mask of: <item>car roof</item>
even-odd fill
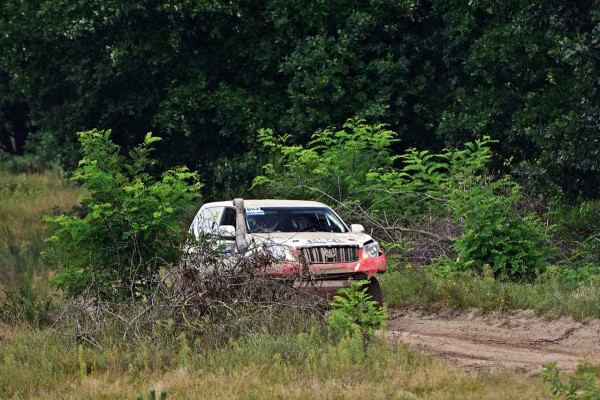
[[[253,207],[329,207],[324,204],[316,201],[294,200],[268,199],[244,199],[244,208]],[[202,207],[208,208],[217,207],[233,207],[233,201],[232,200],[228,201],[224,201],[205,203]]]

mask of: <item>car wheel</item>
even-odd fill
[[[378,281],[375,277],[373,277],[368,281],[370,282],[366,285],[367,291],[366,289],[366,294],[370,295],[373,300],[377,302],[378,306],[381,307],[383,306],[383,297],[381,287]]]

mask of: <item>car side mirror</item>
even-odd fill
[[[223,238],[230,239],[235,239],[236,231],[235,232],[235,227],[231,225],[221,225],[218,231],[218,235]]]
[[[365,231],[365,229],[363,225],[361,224],[351,224],[350,227],[351,232],[356,233],[364,233]]]

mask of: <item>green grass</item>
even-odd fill
[[[533,309],[540,315],[551,317],[570,316],[577,320],[592,318],[600,318],[600,280],[594,279],[580,284],[564,283],[557,279],[546,278],[530,283],[515,283],[496,280],[491,277],[465,274],[458,278],[440,277],[421,268],[415,267],[387,274],[380,278],[385,301],[389,307],[401,307],[408,304],[421,306],[432,309],[441,307],[464,308],[475,308],[485,312],[503,310]]]
[[[50,173],[35,175],[17,174],[0,173],[0,228],[0,288],[13,288],[23,286],[24,282],[30,283],[45,268],[40,254],[45,247],[42,216],[51,213],[55,207],[69,209],[77,203],[81,191],[74,188],[66,187],[63,180],[55,174]]]
[[[0,398],[116,399],[134,398],[152,388],[168,390],[169,398],[186,399],[270,398],[321,399],[364,398],[375,399],[517,399],[548,398],[547,389],[540,378],[513,374],[486,376],[462,370],[410,349],[404,345],[392,346],[378,339],[365,348],[360,337],[346,338],[337,343],[328,341],[318,329],[303,333],[275,335],[260,333],[252,334],[212,350],[204,347],[201,340],[190,343],[180,339],[177,348],[163,347],[158,342],[142,341],[135,346],[107,345],[101,350],[84,346],[60,332],[50,330],[0,331],[4,340],[0,350]]]
[[[55,206],[66,210],[76,204],[81,191],[75,188],[66,187],[63,179],[55,174],[50,173],[35,175],[17,174],[19,175],[0,173],[0,197],[2,201],[0,205],[0,225],[13,233],[16,239],[21,242],[26,241],[32,230],[38,230],[43,227],[42,216],[47,213],[51,213]],[[0,231],[0,241],[6,240],[5,233]]]

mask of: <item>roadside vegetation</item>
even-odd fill
[[[434,310],[444,307],[478,310],[483,313],[494,311],[535,310],[537,314],[550,318],[569,316],[577,320],[596,319],[600,318],[600,282],[597,277],[591,280],[578,283],[566,283],[557,278],[550,276],[541,277],[531,282],[514,282],[497,280],[489,275],[463,274],[452,277],[442,277],[426,269],[408,266],[400,270],[383,276],[380,280],[386,303],[390,307],[396,308],[409,305]]]
[[[332,303],[332,311],[319,307],[313,299],[291,292],[285,283],[256,274],[254,261],[216,268],[210,277],[200,275],[195,266],[209,261],[218,267],[218,256],[199,243],[198,263],[178,268],[172,251],[185,235],[178,222],[193,203],[199,186],[194,175],[184,170],[167,171],[159,181],[146,173],[154,164],[150,154],[157,140],[148,134],[145,142],[125,157],[111,141],[109,132],[91,131],[80,134],[85,156],[71,179],[80,186],[68,185],[56,174],[2,175],[3,190],[8,196],[3,213],[15,233],[3,236],[2,265],[5,277],[0,304],[1,341],[0,354],[0,395],[9,398],[59,397],[64,398],[134,398],[154,388],[176,398],[284,397],[299,398],[369,397],[374,398],[534,398],[569,390],[559,378],[528,377],[511,374],[488,376],[461,370],[402,346],[388,344],[374,334],[376,327],[385,328],[386,314],[355,285]],[[598,318],[598,277],[589,238],[583,238],[562,261],[555,255],[562,251],[556,239],[562,235],[558,217],[549,225],[549,209],[527,206],[517,184],[506,177],[498,181],[483,170],[491,154],[485,139],[460,149],[437,154],[408,151],[399,170],[389,148],[395,134],[381,126],[369,126],[360,121],[349,121],[344,132],[320,131],[312,147],[290,149],[267,131],[262,138],[280,163],[265,166],[265,175],[254,180],[256,192],[297,197],[319,198],[333,205],[350,220],[361,222],[387,243],[391,271],[381,278],[387,308],[405,306],[474,308],[485,311],[531,308],[547,316],[570,315],[577,319]],[[292,178],[299,169],[315,173],[300,184]],[[486,251],[479,245],[492,237],[503,240]],[[421,248],[435,238],[441,238],[434,250]],[[410,261],[427,254],[428,262],[416,266]],[[356,151],[357,157],[338,157],[339,152]],[[42,231],[41,215],[46,213],[46,232]],[[36,206],[17,214],[24,203]],[[338,178],[348,170],[353,171],[344,182]],[[358,157],[372,147],[375,154]],[[588,377],[596,369],[584,366]],[[330,167],[317,169],[316,160]],[[483,222],[475,229],[478,214]],[[471,231],[474,239],[464,240]],[[511,224],[518,217],[521,225]]]
[[[598,318],[600,271],[599,247],[600,239],[600,202],[588,201],[575,206],[562,206],[557,197],[544,202],[528,193],[510,176],[490,174],[488,167],[494,156],[489,137],[467,143],[461,148],[443,150],[438,153],[409,149],[404,154],[394,155],[391,148],[397,136],[385,127],[368,125],[359,120],[349,120],[343,130],[324,130],[316,132],[307,146],[288,145],[289,136],[263,131],[259,139],[272,153],[272,162],[265,165],[264,174],[254,179],[254,190],[283,197],[318,198],[333,205],[348,221],[360,221],[380,240],[387,243],[390,272],[381,280],[388,305],[395,307],[412,304],[430,307],[448,306],[461,308],[472,307],[486,311],[530,308],[549,316],[570,315],[577,319]]]
[[[316,326],[314,330],[293,334],[273,334],[255,333],[229,342],[217,349],[208,350],[201,341],[190,342],[181,337],[162,342],[157,340],[130,342],[121,340],[119,333],[114,332],[114,342],[106,344],[102,350],[70,342],[56,331],[48,330],[13,331],[4,337],[0,352],[0,388],[3,398],[84,398],[89,399],[124,398],[134,399],[141,394],[146,395],[151,388],[167,391],[169,398],[186,399],[272,398],[323,399],[345,398],[402,399],[500,399],[504,398],[525,399],[537,398],[549,394],[541,379],[512,374],[485,376],[463,371],[403,346],[392,347],[378,339],[365,348],[359,336],[348,337],[338,342],[330,342]]]
[[[37,252],[31,256],[38,266],[34,279],[15,282],[15,286],[5,286],[2,291],[9,296],[1,301],[0,394],[3,398],[135,398],[151,389],[165,390],[170,398],[226,398],[239,397],[334,398],[345,397],[442,399],[454,396],[472,399],[542,395],[547,390],[540,378],[530,378],[510,374],[486,378],[454,368],[403,346],[391,346],[373,335],[373,328],[380,324],[384,315],[356,288],[338,301],[337,311],[326,320],[322,309],[290,306],[290,298],[258,302],[260,291],[245,295],[257,296],[249,307],[239,306],[233,310],[233,302],[244,298],[241,292],[229,299],[221,297],[226,307],[215,307],[201,317],[189,310],[200,312],[199,304],[173,302],[166,294],[173,294],[164,287],[151,304],[148,300],[137,300],[126,291],[117,297],[107,296],[108,302],[97,296],[106,292],[74,292],[79,286],[65,287],[66,293],[75,296],[70,299],[48,283],[48,276],[56,286],[55,274],[40,274],[55,270],[50,262],[56,257],[44,258]],[[76,204],[76,195],[85,195],[89,209],[102,192],[90,186],[85,190],[70,187],[54,175],[6,175],[4,182],[19,182],[30,194],[34,192],[67,210]],[[29,226],[42,235],[39,215],[52,210],[52,206],[38,208],[37,224],[15,224],[14,228]],[[82,212],[76,209],[63,218],[57,212],[50,221],[68,223]],[[14,273],[21,271],[23,264],[6,264],[2,267]],[[88,140],[106,140],[107,136],[91,132]],[[35,296],[31,302],[22,297],[23,290],[30,290]],[[356,314],[354,303],[364,305],[365,312]],[[17,201],[20,191],[13,190],[16,205],[22,202]],[[85,245],[78,245],[79,253],[86,254]],[[28,246],[27,236],[23,234],[21,245]],[[108,220],[101,214],[96,214],[100,222]],[[35,204],[36,196],[29,196],[30,204]],[[111,165],[125,166],[127,162],[122,161]],[[102,159],[110,163],[110,158],[104,153]],[[354,319],[365,320],[355,325]],[[178,304],[178,312],[171,311]]]

